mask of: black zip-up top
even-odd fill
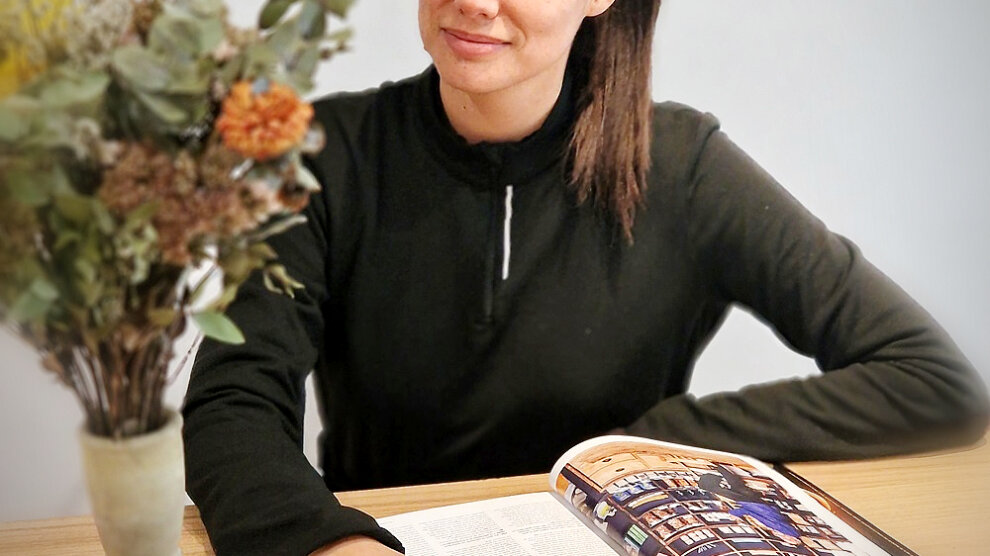
[[[469,145],[452,130],[439,99],[437,73],[432,69],[417,77],[365,93],[336,95],[316,103],[316,116],[327,131],[328,145],[310,164],[324,188],[304,210],[309,222],[271,240],[290,273],[306,286],[293,298],[266,291],[257,275],[244,285],[229,312],[248,338],[242,347],[205,342],[197,355],[184,410],[188,486],[219,554],[303,554],[347,535],[368,534],[398,549],[398,543],[366,514],[339,506],[331,491],[541,472],[575,442],[620,426],[637,434],[779,460],[862,458],[915,448],[919,429],[955,427],[983,408],[982,387],[963,357],[926,313],[862,257],[851,242],[830,232],[721,132],[715,117],[672,102],[655,105],[646,208],[637,214],[634,245],[627,245],[590,203],[579,206],[566,182],[565,154],[575,109],[569,82],[542,128],[519,143]],[[764,318],[791,347],[814,357],[825,373],[698,399],[685,394],[694,360],[733,303]],[[325,431],[321,436],[322,478],[301,453],[304,377],[314,368]]]

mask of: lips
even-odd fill
[[[507,47],[509,43],[493,37],[474,34],[454,29],[444,28],[441,31],[447,44],[457,56],[468,59],[476,59],[494,54]]]

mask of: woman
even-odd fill
[[[649,97],[650,50],[658,0],[420,0],[420,30],[435,67],[413,78],[368,93],[330,97],[315,106],[329,143],[310,165],[324,187],[305,210],[309,221],[272,241],[293,276],[306,285],[293,299],[267,292],[256,276],[243,287],[229,313],[249,338],[244,347],[204,343],[197,358],[184,410],[188,487],[220,554],[390,554],[401,545],[368,516],[338,504],[331,491],[545,471],[562,451],[581,439],[619,427],[633,434],[750,454],[768,460],[835,459],[897,453],[928,445],[924,432],[956,434],[961,442],[979,433],[984,391],[970,368],[931,318],[861,257],[852,243],[830,232],[719,131],[716,118],[672,102],[654,106]],[[826,374],[810,379],[776,383],[696,400],[684,394],[693,361],[734,302],[760,313],[794,348],[813,356]],[[304,377],[314,367],[323,421],[320,477],[301,454]]]

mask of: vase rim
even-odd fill
[[[126,445],[131,448],[156,442],[159,437],[170,435],[177,429],[182,429],[182,416],[177,410],[167,406],[163,410],[165,421],[161,427],[152,431],[137,435],[116,439],[112,437],[97,435],[91,432],[87,427],[85,422],[79,427],[79,437],[84,444],[94,447],[112,448]]]

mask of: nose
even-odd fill
[[[454,3],[462,15],[487,19],[492,19],[496,17],[500,10],[500,0],[454,0]]]

